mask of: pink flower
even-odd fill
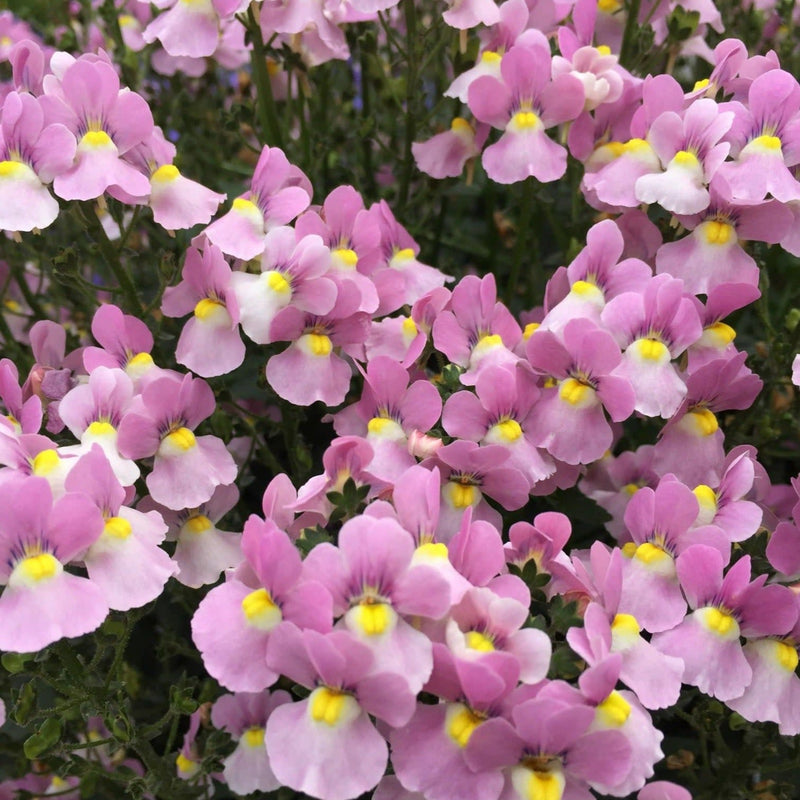
[[[82,554],[102,534],[103,522],[101,513],[84,494],[68,493],[55,502],[48,482],[35,476],[7,481],[0,485],[0,506],[5,510],[0,521],[0,582],[6,586],[0,598],[0,649],[13,652],[35,652],[60,638],[79,636],[94,630],[103,622],[109,610],[101,588],[88,579],[65,571],[64,566]]]

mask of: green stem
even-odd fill
[[[252,6],[248,8],[246,26],[251,35],[253,45],[251,63],[257,89],[257,110],[263,137],[268,143],[283,149],[283,140],[278,120],[277,111],[267,68],[265,46],[260,26]]]
[[[127,310],[137,315],[141,314],[142,308],[134,283],[120,261],[119,253],[109,238],[92,206],[86,203],[77,206],[82,219],[117,281],[119,285],[118,291],[123,294]]]
[[[372,110],[371,83],[369,79],[369,56],[374,54],[375,40],[371,34],[366,36],[364,40],[369,46],[369,52],[365,43],[360,47],[359,58],[361,77],[362,109],[361,111],[362,125],[365,131],[372,121]],[[371,138],[363,134],[360,138],[365,178],[365,184],[370,200],[377,200],[377,194],[375,180],[375,172],[372,159],[372,143]]]
[[[402,214],[408,200],[410,185],[414,164],[412,145],[416,135],[415,98],[418,79],[418,60],[416,56],[417,30],[417,24],[415,0],[403,0],[404,15],[406,28],[406,51],[407,57],[406,68],[405,133],[401,179],[397,207],[397,213]]]
[[[635,34],[638,29],[638,18],[641,4],[641,0],[631,0],[627,7],[627,14],[620,51],[619,63],[626,68],[630,66],[630,60],[633,54],[631,53],[633,47]]]
[[[93,748],[113,743],[117,741],[114,737],[108,737],[106,738],[68,744],[62,744],[61,749],[65,751],[70,751]]]
[[[535,189],[535,179],[528,176],[523,185],[519,220],[517,224],[516,239],[514,247],[512,267],[509,276],[506,297],[506,302],[510,304],[516,300],[519,296],[522,261],[527,251],[531,235],[533,196]]]

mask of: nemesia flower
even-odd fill
[[[644,262],[636,258],[622,258],[625,243],[621,229],[611,220],[604,220],[592,226],[586,234],[587,244],[566,268],[559,268],[548,282],[545,297],[547,312],[541,322],[541,328],[559,334],[568,322],[578,317],[586,317],[600,324],[600,314],[606,303],[623,292],[638,292],[644,288],[652,274],[650,267]]]
[[[502,76],[500,68],[502,57],[502,52],[491,47],[482,51],[475,66],[458,75],[444,92],[444,96],[457,98],[465,105],[468,101],[469,86],[478,78],[485,75],[501,80]],[[451,124],[451,134],[462,133],[467,133],[462,127],[461,123],[456,124],[456,120],[461,118],[455,118]],[[510,6],[512,3],[505,3],[504,6]],[[527,16],[527,5],[524,10]],[[487,127],[485,133],[489,134]]]
[[[219,248],[203,240],[203,249],[193,246],[187,251],[180,283],[165,290],[161,306],[162,312],[169,317],[179,317],[193,311],[193,315],[185,324],[177,344],[175,355],[176,361],[203,377],[210,377],[231,372],[241,364],[245,355],[245,347],[238,330],[239,314],[235,296],[231,286],[232,273]]]
[[[388,759],[388,746],[369,718],[370,714],[394,727],[405,726],[414,711],[414,697],[400,674],[374,671],[371,649],[345,631],[335,631],[326,635],[310,630],[303,631],[288,625],[275,631],[269,647],[268,663],[278,672],[313,691],[305,700],[276,707],[267,723],[265,742],[272,769],[281,784],[324,800],[352,800],[375,786],[384,774]],[[307,745],[302,754],[297,749],[298,741]]]
[[[566,635],[570,647],[591,666],[600,663],[612,653],[618,653],[620,657],[619,679],[634,691],[641,704],[647,708],[668,708],[677,702],[681,691],[681,679],[683,675],[683,660],[662,653],[640,635],[641,631],[638,620],[631,614],[617,614],[613,598],[604,597],[606,609],[598,603],[589,603],[583,617],[584,628],[570,628]],[[610,581],[618,581],[618,589],[622,586],[622,572],[612,568],[617,573]],[[609,596],[613,591],[607,576],[605,589],[611,589]]]
[[[464,30],[475,27],[480,24],[490,26],[500,21],[499,9],[493,0],[447,0],[449,8],[442,15],[445,22],[450,26],[460,30]]]
[[[460,380],[467,385],[474,384],[477,374],[482,367],[496,363],[515,363],[520,359],[511,352],[523,337],[519,325],[504,304],[497,300],[497,289],[494,275],[490,272],[482,278],[468,275],[461,279],[453,291],[449,308],[437,314],[433,324],[432,334],[435,347],[446,355],[451,362],[467,369]]]
[[[102,514],[84,494],[68,493],[55,502],[47,481],[36,477],[25,477],[0,484],[0,505],[4,510],[0,525],[0,582],[6,586],[0,598],[0,649],[12,652],[35,652],[60,638],[79,636],[94,630],[103,622],[109,610],[101,589],[90,580],[64,571],[65,565],[81,554],[101,535],[103,528]]]
[[[71,132],[62,124],[45,124],[44,113],[39,102],[30,95],[11,92],[4,98],[0,123],[0,229],[11,231],[28,231],[48,227],[56,218],[59,211],[58,203],[44,186],[71,168],[77,145]]]
[[[539,451],[533,443],[528,425],[534,414],[539,393],[534,375],[521,367],[513,368],[490,364],[480,371],[476,380],[476,395],[465,391],[452,394],[443,408],[442,425],[451,436],[504,447],[511,453],[506,466],[514,467],[527,477],[532,485],[554,473],[554,466],[546,454]]]
[[[745,366],[746,353],[739,353],[728,358],[720,358],[699,367],[686,377],[687,396],[664,428],[654,450],[654,469],[660,474],[672,472],[689,485],[714,484],[721,477],[719,469],[724,459],[722,443],[724,437],[714,412],[732,408],[741,409],[749,407],[763,386],[762,381]]]
[[[497,528],[501,527],[501,516],[486,502],[484,495],[492,498],[509,511],[523,506],[527,500],[530,484],[527,476],[509,464],[510,456],[508,449],[496,444],[482,446],[466,440],[456,440],[436,451],[431,461],[438,466],[442,475],[442,502],[437,533],[441,540],[447,542],[459,528],[465,509],[472,509],[474,518],[488,521]]]
[[[585,96],[584,111],[590,111],[605,103],[613,103],[621,97],[624,86],[622,70],[618,66],[618,56],[590,46],[584,46],[571,51],[561,46],[562,56],[554,55],[552,63],[552,72],[554,77],[563,74],[569,74],[579,79],[583,85]]]
[[[696,686],[703,692],[724,701],[741,696],[752,680],[752,671],[740,645],[740,635],[745,637],[787,634],[796,623],[798,610],[796,600],[788,588],[777,585],[763,586],[768,576],[762,575],[750,583],[750,557],[746,555],[734,564],[723,578],[723,558],[716,549],[697,544],[684,551],[678,558],[676,564],[678,577],[693,612],[675,628],[653,635],[653,645],[666,654],[683,658],[685,667],[682,681]]]
[[[327,276],[339,286],[343,284],[354,284],[361,297],[359,305],[352,310],[372,313],[377,309],[379,302],[377,290],[369,276],[380,261],[381,232],[375,216],[366,211],[361,195],[352,186],[339,186],[328,194],[319,212],[310,210],[299,217],[295,225],[298,242],[311,234],[319,235],[330,251],[330,268]]]
[[[12,70],[12,80],[14,89],[21,93],[26,92],[38,97],[42,92],[42,83],[46,68],[46,59],[45,52],[37,41],[35,36],[24,38],[13,45],[8,56]]]
[[[279,788],[280,784],[272,772],[264,744],[265,727],[270,715],[279,706],[292,702],[291,696],[287,691],[279,690],[274,692],[253,694],[247,693],[227,694],[220,697],[214,704],[210,717],[215,727],[227,730],[238,743],[236,749],[224,759],[224,780],[232,792],[244,795],[255,791],[270,792]]]
[[[74,387],[62,399],[59,405],[59,413],[66,426],[81,443],[79,448],[67,448],[64,452],[79,453],[87,452],[95,443],[101,447],[117,478],[124,487],[133,485],[141,473],[134,462],[121,456],[117,446],[119,424],[132,403],[134,391],[131,379],[121,370],[99,366],[90,374],[88,382]]]
[[[467,591],[459,603],[450,610],[445,636],[448,648],[459,664],[458,670],[470,669],[478,676],[483,669],[500,672],[496,662],[503,657],[512,665],[508,671],[517,673],[519,681],[526,684],[536,684],[546,677],[549,668],[552,646],[548,637],[543,631],[522,627],[529,615],[527,606],[513,598],[498,596],[490,588],[475,588]]]
[[[257,344],[267,344],[273,341],[270,329],[273,321],[280,311],[289,306],[310,314],[325,315],[333,309],[338,295],[337,286],[328,276],[331,253],[318,235],[298,236],[294,230],[284,225],[268,231],[264,240],[264,250],[261,260],[261,271],[259,275],[243,272],[234,272],[230,278],[231,292],[239,310],[239,320],[246,335]]]
[[[408,448],[408,437],[413,430],[426,431],[432,428],[439,419],[442,406],[440,395],[431,382],[417,379],[409,384],[409,373],[397,362],[385,356],[376,356],[367,365],[362,396],[358,403],[333,416],[334,428],[339,435],[365,435],[373,450],[373,458],[367,467],[370,473],[382,480],[390,482],[416,463]]]
[[[730,544],[723,531],[715,526],[692,527],[699,511],[699,504],[695,495],[684,484],[670,480],[659,483],[655,490],[643,487],[634,494],[625,512],[625,522],[633,541],[624,547],[623,581],[618,613],[631,615],[641,627],[650,632],[670,630],[680,623],[685,614],[686,602],[681,591],[674,559],[692,544],[716,547],[724,564],[730,557]]]
[[[371,276],[377,290],[380,301],[376,314],[381,315],[393,312],[403,305],[412,305],[429,292],[442,286],[450,279],[437,269],[421,262],[417,259],[420,249],[417,243],[395,218],[388,204],[383,200],[371,206],[369,213],[380,229],[382,258],[378,266]]]
[[[723,197],[724,185],[723,181],[713,181],[709,187],[710,203],[707,209],[697,216],[681,216],[681,223],[692,233],[676,241],[664,243],[657,252],[655,261],[657,273],[666,273],[683,280],[687,291],[697,294],[710,294],[713,290],[728,284],[746,284],[758,287],[759,270],[755,261],[743,248],[739,240],[754,240],[777,244],[791,227],[791,212],[776,200],[753,205],[735,204]]]
[[[214,411],[215,405],[214,394],[206,382],[187,375],[181,381],[168,377],[156,379],[145,387],[140,396],[140,404],[123,418],[118,431],[118,446],[121,454],[128,458],[137,459],[155,456],[153,468],[145,480],[154,501],[176,510],[196,507],[210,499],[216,486],[232,483],[236,476],[236,465],[221,440],[213,436],[195,436],[193,429]]]
[[[723,529],[733,543],[743,541],[756,533],[762,521],[763,511],[756,503],[745,499],[751,492],[755,478],[755,457],[750,447],[735,447],[726,457],[719,485],[715,488],[702,484],[695,487],[694,492],[700,504],[700,511],[697,524],[713,524]]]
[[[543,182],[556,180],[566,172],[566,150],[547,136],[545,129],[576,118],[584,107],[585,97],[583,86],[573,75],[563,74],[551,79],[551,60],[548,46],[543,38],[526,40],[525,46],[518,44],[505,54],[501,63],[502,81],[490,76],[479,77],[469,86],[469,108],[477,119],[505,131],[500,140],[484,150],[482,162],[491,180],[506,184],[517,182],[531,176]]]
[[[686,385],[671,362],[699,338],[702,332],[699,316],[692,300],[684,296],[683,282],[663,276],[658,276],[651,279],[642,292],[625,292],[612,299],[601,312],[601,321],[623,350],[622,361],[614,373],[629,380],[636,395],[635,410],[648,416],[671,417],[680,405],[687,391]]]
[[[62,123],[78,138],[76,161],[70,169],[55,176],[53,187],[56,194],[63,199],[91,200],[98,197],[112,187],[118,187],[124,192],[135,197],[149,195],[149,180],[122,158],[126,152],[146,139],[152,132],[154,125],[149,106],[141,96],[127,89],[120,89],[119,79],[112,65],[102,60],[91,61],[82,58],[75,61],[64,72],[60,82],[52,76],[45,77],[44,94],[40,99],[47,122]]]
[[[729,105],[736,115],[730,134],[734,159],[720,167],[719,174],[727,185],[728,193],[732,199],[749,203],[762,201],[769,193],[782,203],[800,199],[800,184],[788,169],[800,162],[800,86],[790,73],[777,69],[759,76],[751,84],[748,93],[747,107],[735,101]]]
[[[535,792],[545,796],[588,797],[588,787],[592,786],[600,792],[624,779],[631,767],[631,747],[626,737],[617,730],[589,730],[596,715],[595,710],[574,700],[568,702],[562,697],[547,697],[541,693],[534,698],[515,705],[511,712],[515,730],[520,740],[514,761],[515,765],[505,771],[505,784],[499,800],[524,800]]]
[[[82,351],[85,369],[90,373],[98,366],[123,369],[133,380],[135,386],[140,387],[143,381],[165,376],[165,371],[155,366],[150,352],[153,347],[153,337],[146,324],[134,316],[124,314],[118,307],[111,304],[104,304],[98,308],[92,320],[91,328],[92,334],[101,347],[88,346]]]
[[[242,541],[242,552],[245,562],[235,573],[228,574],[226,582],[212,589],[201,602],[192,619],[192,638],[202,655],[205,669],[223,685],[234,691],[257,692],[273,684],[280,676],[267,665],[266,656],[270,638],[280,625],[292,623],[303,629],[309,628],[324,633],[332,628],[332,603],[330,593],[318,581],[308,580],[299,553],[287,535],[271,521],[265,522],[253,515],[246,521]]]
[[[199,224],[207,224],[225,197],[182,175],[179,169],[172,163],[175,156],[175,146],[166,141],[159,127],[155,127],[149,139],[131,149],[126,155],[127,160],[136,165],[150,180],[150,192],[147,202],[153,212],[153,220],[168,230],[184,229]],[[130,202],[134,198],[120,198]]]
[[[732,312],[755,301],[760,295],[758,288],[747,284],[726,284],[709,290],[704,309],[700,312],[703,325],[703,336],[688,349],[688,370],[693,373],[700,366],[721,357],[728,358],[734,355],[736,351],[733,341],[736,336],[736,331],[723,321]]]
[[[344,295],[340,295],[331,311],[325,315],[312,315],[289,305],[273,322],[269,332],[274,340],[292,342],[287,349],[269,359],[266,369],[267,382],[279,396],[295,405],[307,406],[318,400],[329,406],[336,406],[343,402],[349,389],[352,375],[351,365],[338,354],[363,344],[369,332],[369,315],[362,312],[344,314],[345,309],[352,306]]]
[[[235,485],[223,485],[215,488],[210,499],[194,507],[175,511],[155,503],[151,497],[145,497],[138,505],[139,510],[154,509],[161,515],[169,528],[167,539],[177,541],[173,558],[178,567],[175,577],[182,584],[195,588],[216,582],[223,571],[230,569],[241,563],[242,555],[240,544],[241,534],[218,529],[216,524],[235,506],[239,498],[239,492]]]
[[[635,451],[626,451],[617,456],[605,455],[590,466],[579,484],[579,489],[608,512],[613,518],[606,523],[606,528],[615,539],[622,544],[631,539],[624,524],[624,513],[632,496],[643,486],[655,487],[659,481],[659,475],[652,469],[653,445],[643,445]]]
[[[72,372],[77,366],[73,357],[65,357],[66,332],[63,326],[48,320],[38,320],[30,330],[30,344],[36,362],[32,368],[22,388],[24,399],[34,395],[42,401],[47,414],[46,430],[50,433],[58,433],[65,427],[58,412],[58,406],[61,399],[74,385]]]
[[[537,329],[528,341],[526,350],[528,359],[535,372],[552,377],[554,385],[543,390],[530,426],[531,441],[555,457],[569,464],[588,463],[600,457],[610,447],[613,435],[604,413],[605,408],[614,421],[624,420],[632,413],[635,403],[635,395],[629,380],[615,373],[621,359],[619,348],[608,333],[589,320],[578,318],[567,324],[563,330],[563,343],[550,331]]]
[[[412,693],[416,694],[430,675],[433,664],[430,640],[407,622],[402,615],[421,616],[439,620],[449,609],[450,588],[435,569],[425,564],[411,564],[415,548],[412,538],[395,520],[388,518],[377,519],[362,516],[348,520],[339,532],[338,548],[326,543],[315,546],[303,562],[306,575],[327,587],[333,596],[335,615],[343,615],[337,626],[368,646],[375,659],[367,674],[388,672],[400,675]]]
[[[727,701],[728,706],[749,721],[770,721],[778,723],[781,735],[796,736],[800,731],[800,679],[796,674],[798,659],[798,643],[800,639],[800,619],[785,636],[756,638],[750,638],[743,647],[745,657],[752,670],[752,681],[740,697]]]
[[[374,487],[377,481],[366,469],[373,457],[372,446],[365,440],[356,436],[347,436],[335,439],[326,450],[322,457],[324,473],[313,477],[297,490],[296,501],[289,506],[294,511],[303,511],[319,515],[323,521],[328,519],[334,508],[327,498],[327,494],[332,491],[340,492],[348,479],[352,479],[357,486],[369,485]]]
[[[664,111],[680,112],[685,104],[683,90],[674,78],[669,75],[647,76],[642,86],[642,104],[631,120],[629,132],[630,138],[625,142],[615,142],[613,147],[609,144],[611,159],[594,171],[585,173],[582,183],[582,188],[603,203],[616,208],[633,208],[639,204],[635,194],[635,185],[640,176],[662,172],[660,159],[647,139],[649,128]]]
[[[307,0],[301,3],[285,3],[280,0],[264,0],[261,4],[260,22],[265,41],[275,33],[284,34],[283,38],[287,43],[291,42],[293,49],[301,54],[305,62],[310,66],[318,65],[332,59],[348,59],[350,52],[343,32],[336,24],[345,21],[347,16],[346,6],[340,7],[333,6],[322,0]],[[359,19],[363,19],[358,10],[352,9]]]
[[[90,451],[79,459],[64,483],[67,490],[87,494],[103,515],[103,531],[81,557],[92,583],[101,588],[110,608],[123,611],[142,606],[160,595],[168,579],[178,571],[178,567],[159,546],[164,539],[167,528],[159,514],[153,510],[146,514],[123,505],[126,493],[116,478],[100,444],[93,444]]]
[[[175,56],[203,57],[212,55],[217,47],[220,19],[238,11],[242,5],[241,0],[202,0],[188,3],[183,0],[159,0],[154,4],[159,8],[168,10],[154,18],[144,30],[142,36],[145,42],[150,43],[159,40],[167,52]]]
[[[590,727],[590,731],[600,731],[617,730],[625,736],[631,747],[630,769],[624,777],[611,785],[597,786],[598,790],[616,796],[621,796],[641,788],[647,779],[654,775],[654,765],[664,757],[660,745],[664,738],[663,733],[654,727],[651,717],[633,692],[615,689],[621,664],[618,657],[613,655],[585,670],[578,678],[581,693],[589,704],[595,708],[595,718]]]
[[[255,168],[250,190],[243,196],[235,199],[231,210],[202,231],[208,239],[226,254],[246,260],[256,257],[264,251],[266,232],[278,225],[285,225],[307,208],[310,201],[311,189],[307,178],[298,168],[290,164],[283,152],[279,148],[264,146]]]
[[[435,671],[425,690],[445,701],[435,704],[417,703],[414,715],[407,724],[392,731],[390,738],[394,771],[403,787],[410,792],[419,792],[429,800],[487,800],[497,797],[503,785],[502,768],[514,760],[519,750],[514,732],[508,720],[501,716],[503,699],[513,686],[514,677],[502,675],[495,671],[481,671],[478,675],[468,670],[458,671],[457,662],[442,644],[434,644]],[[504,659],[493,663],[500,669],[510,663]]]
[[[22,475],[28,475],[45,478],[49,485],[54,496],[58,499],[64,492],[64,482],[69,471],[76,461],[73,454],[64,454],[63,449],[58,449],[55,443],[45,436],[34,434],[17,434],[9,423],[2,419],[0,426],[0,481],[13,479]]]
[[[508,535],[509,541],[503,545],[507,561],[514,564],[521,570],[528,561],[534,560],[538,573],[549,574],[552,562],[564,558],[563,549],[571,534],[571,524],[566,516],[558,512],[543,512],[536,516],[532,524],[523,521],[514,523],[509,529]]]
[[[19,384],[19,374],[16,366],[10,359],[2,358],[0,362],[0,399],[6,411],[5,419],[9,422],[14,430],[19,433],[38,433],[41,427],[42,419],[42,406],[40,398],[34,395],[24,400],[22,390]]]
[[[478,132],[465,118],[457,117],[452,120],[449,130],[437,134],[423,142],[413,142],[412,151],[417,167],[422,171],[434,178],[440,179],[460,176],[467,161],[478,156],[488,133],[488,127],[481,125]]]
[[[676,214],[690,214],[702,212],[709,205],[710,197],[706,187],[727,156],[730,144],[720,141],[733,124],[733,113],[722,111],[712,99],[698,99],[681,116],[673,111],[665,111],[654,120],[648,132],[648,141],[660,159],[665,172],[644,175],[638,178],[634,188],[637,199],[646,203],[658,203],[666,210]]]

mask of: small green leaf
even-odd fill
[[[24,742],[23,747],[24,753],[27,758],[32,760],[37,758],[49,750],[59,741],[61,734],[61,725],[59,720],[55,718],[50,718],[45,721],[36,733],[31,736]]]

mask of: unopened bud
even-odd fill
[[[429,457],[435,454],[437,450],[443,446],[443,441],[439,438],[427,435],[415,429],[408,435],[408,450],[410,454],[420,459]]]

